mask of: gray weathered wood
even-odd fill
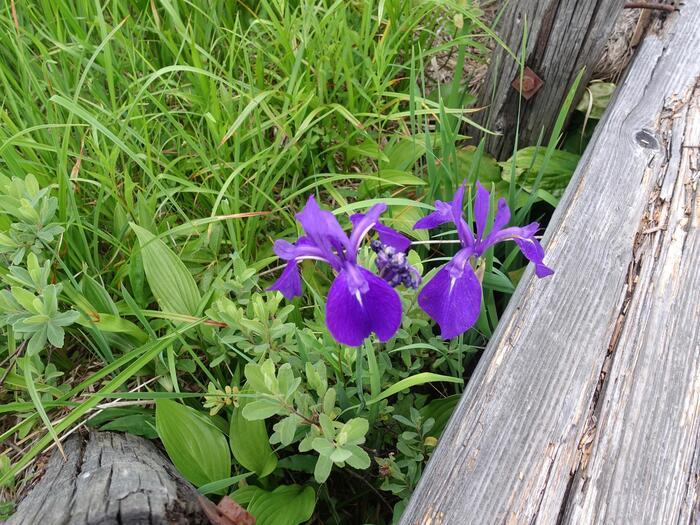
[[[519,141],[520,145],[535,145],[542,130],[551,130],[568,91],[582,67],[586,68],[578,93],[582,93],[604,49],[619,14],[624,4],[624,0],[511,0],[503,13],[497,31],[508,47],[520,58],[523,34],[527,22],[528,37],[524,61],[545,83],[530,100],[522,100]],[[515,138],[519,93],[510,85],[520,74],[518,62],[502,46],[498,46],[491,58],[487,75],[480,94],[479,105],[489,107],[475,116],[485,128],[502,134],[498,136],[487,135],[486,150],[503,161],[512,155]]]
[[[75,434],[64,443],[67,461],[63,459],[58,451],[54,451],[41,478],[19,505],[15,514],[9,518],[6,525],[25,525],[142,524],[209,524],[198,502],[196,490],[180,476],[170,462],[148,441],[139,437],[108,432],[90,432],[88,439]]]
[[[680,10],[647,36],[587,150],[545,236],[548,263],[557,271],[550,279],[537,280],[530,271],[524,277],[467,388],[402,519],[403,524],[565,523],[570,524],[688,524],[700,521],[700,0],[687,0]]]

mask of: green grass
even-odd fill
[[[238,394],[269,400],[280,392],[239,394],[249,375],[271,359],[277,375],[265,378],[268,385],[303,379],[301,390],[277,415],[295,417],[309,408],[309,438],[332,440],[367,420],[370,431],[350,444],[357,465],[365,460],[357,442],[373,453],[371,473],[351,464],[358,479],[337,475],[322,484],[296,449],[275,444],[280,466],[268,477],[247,479],[262,493],[293,481],[314,487],[318,520],[329,523],[375,520],[382,524],[400,513],[444,424],[481,347],[492,332],[520,274],[522,260],[514,249],[489,254],[484,278],[485,302],[476,329],[450,342],[439,339],[415,303],[415,294],[402,292],[406,320],[394,341],[347,349],[330,340],[324,325],[323,298],[331,276],[308,265],[302,269],[307,295],[289,304],[263,290],[280,269],[272,249],[272,239],[297,237],[296,212],[311,193],[342,218],[382,200],[390,206],[387,223],[407,232],[435,198],[447,199],[463,179],[492,184],[496,194],[508,196],[519,223],[540,212],[538,188],[564,123],[558,121],[529,197],[512,178],[503,180],[501,167],[479,147],[465,150],[460,129],[470,121],[472,95],[464,90],[461,76],[427,94],[424,65],[434,54],[453,48],[459,64],[484,58],[484,38],[498,39],[466,2],[439,0],[158,1],[16,0],[0,7],[0,323],[0,415],[0,442],[13,442],[13,451],[0,454],[0,490],[10,497],[25,468],[55,439],[99,414],[99,426],[155,436],[153,405],[100,408],[107,399],[137,400],[178,399],[195,409],[217,412],[204,432],[228,432]],[[443,232],[412,254],[427,274],[453,252]],[[211,479],[202,487],[218,492],[251,475],[235,461],[231,478]],[[272,432],[280,421],[258,422],[251,435]],[[435,44],[438,29],[452,32],[450,44]],[[46,290],[61,294],[57,306],[44,297]],[[338,460],[333,473],[349,467]],[[360,256],[369,264],[369,249]]]

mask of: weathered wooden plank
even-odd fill
[[[8,519],[7,525],[41,525],[124,524],[209,524],[197,500],[197,491],[183,479],[168,460],[147,440],[131,435],[106,432],[90,432],[88,440],[76,434],[68,438],[64,446],[67,457],[65,462],[58,452],[54,451],[41,478],[19,505],[15,514]]]
[[[530,272],[523,279],[466,390],[403,517],[402,524],[571,523],[688,523],[698,519],[700,412],[700,348],[698,327],[700,296],[700,220],[698,186],[698,82],[700,70],[700,0],[688,0],[659,30],[648,35],[590,144],[546,234],[547,261],[557,272],[551,279],[536,280]]]
[[[510,0],[496,30],[510,50],[520,57],[524,30],[528,36],[525,52],[525,62],[545,83],[530,99],[520,99],[519,94],[510,84],[521,74],[518,63],[501,45],[494,51],[479,99],[479,106],[488,106],[486,110],[476,115],[483,127],[501,134],[486,136],[486,150],[501,160],[512,156],[519,105],[521,106],[519,143],[523,145],[536,145],[541,131],[552,129],[563,102],[576,76],[582,68],[586,68],[579,91],[581,95],[601,55],[625,2],[605,0]]]
[[[591,426],[595,431],[591,452],[585,446],[582,463],[577,472],[567,509],[567,523],[690,523],[690,516],[698,504],[698,480],[693,461],[700,451],[700,249],[700,201],[698,193],[700,174],[700,81],[698,77],[697,84],[678,96],[668,99],[661,115],[658,134],[665,155],[647,169],[647,175],[656,185],[642,221],[643,228],[637,242],[629,286],[631,291],[628,305],[620,315],[621,331],[608,368],[598,414],[591,417]]]

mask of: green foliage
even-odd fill
[[[531,192],[538,177],[542,177],[538,188],[547,192],[558,200],[562,195],[580,159],[580,155],[561,150],[555,150],[545,164],[544,155],[544,148],[538,147],[527,147],[517,151],[515,155],[506,161],[500,164],[503,168],[503,176],[506,181],[510,181],[511,173],[515,173],[518,185],[526,191]]]
[[[243,415],[243,411],[251,399],[245,397],[240,399],[239,406],[234,408],[230,420],[229,440],[232,452],[237,462],[246,469],[255,473],[258,477],[262,478],[270,474],[277,467],[277,458],[270,445],[268,433],[265,424],[262,420],[248,420]]]
[[[584,92],[580,102],[576,107],[577,111],[584,113],[588,118],[597,119],[601,118],[611,99],[616,86],[614,83],[598,81],[594,81],[589,84]]]
[[[246,506],[248,511],[255,516],[257,525],[297,525],[307,522],[312,516],[315,506],[315,493],[312,487],[302,487],[298,485],[282,485],[271,491],[267,491],[255,486],[249,486],[238,489],[232,495],[235,501]]]
[[[136,232],[140,245],[140,254],[147,281],[159,304],[164,312],[196,315],[201,297],[197,285],[192,275],[176,254],[171,251],[161,240],[148,231],[132,223],[131,228]]]
[[[44,251],[52,246],[57,237],[64,232],[64,228],[54,221],[58,205],[57,198],[50,196],[51,187],[41,188],[37,180],[33,175],[29,174],[23,179],[13,176],[11,180],[0,174],[0,210],[3,214],[2,221],[10,222],[9,229],[5,232],[0,232],[0,254],[7,256],[13,265],[20,265],[28,252],[43,258]]]
[[[48,260],[40,267],[37,256],[31,252],[27,259],[27,269],[11,265],[8,275],[3,279],[11,285],[10,290],[0,290],[0,326],[10,326],[15,333],[28,340],[27,353],[30,357],[36,356],[46,345],[47,341],[55,347],[62,348],[64,344],[64,328],[73,324],[79,318],[79,313],[73,310],[59,311],[58,299],[61,289],[61,284],[48,284],[50,269]]]
[[[170,458],[185,478],[196,486],[199,486],[229,477],[231,464],[229,447],[224,436],[216,426],[195,410],[191,408],[168,399],[157,399],[156,404],[156,430]]]

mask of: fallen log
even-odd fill
[[[130,524],[143,525],[168,524],[209,524],[199,503],[197,491],[184,480],[164,455],[148,440],[127,434],[91,431],[85,436],[74,434],[67,439],[64,445],[66,460],[56,450],[51,456],[41,478],[21,501],[15,514],[9,518],[6,525],[35,525]]]
[[[523,278],[460,401],[403,516],[402,525],[521,523],[568,524],[687,524],[700,522],[700,30],[700,0],[687,0],[661,26],[647,35],[586,151],[546,233],[547,263],[557,272],[549,279],[535,280],[530,270]]]

